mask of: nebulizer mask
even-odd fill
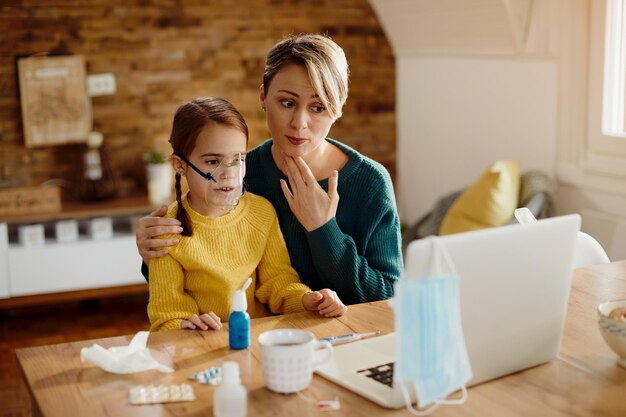
[[[240,152],[234,152],[224,155],[211,156],[207,158],[206,165],[210,167],[208,171],[204,172],[188,160],[185,156],[178,152],[173,153],[180,158],[199,175],[207,180],[204,192],[204,196],[206,204],[216,206],[221,206],[227,213],[236,207],[244,191],[243,179],[244,175],[244,153]]]
[[[432,251],[429,265],[423,265],[423,270],[404,277],[396,282],[393,303],[397,341],[396,350],[397,362],[394,368],[394,382],[400,385],[407,409],[413,414],[422,416],[430,414],[441,405],[456,405],[464,403],[467,397],[466,383],[473,377],[461,324],[459,284],[459,278],[445,246],[435,237],[430,237]],[[414,408],[410,399],[409,389],[415,390],[419,409]],[[463,393],[459,399],[445,399],[451,394],[459,390]]]

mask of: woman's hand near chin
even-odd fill
[[[284,166],[289,182],[281,180],[281,187],[290,208],[303,227],[309,232],[322,226],[335,217],[339,200],[339,196],[337,192],[338,176],[338,171],[333,170],[328,180],[328,192],[324,191],[315,178],[305,161],[299,156],[294,158],[285,156],[284,161]]]

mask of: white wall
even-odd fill
[[[471,42],[458,43],[458,26],[449,32],[441,30],[415,44],[411,38],[422,33],[415,29],[404,0],[370,0],[396,53],[397,70],[398,168],[398,199],[402,220],[410,223],[429,210],[440,196],[475,181],[488,164],[499,158],[517,157],[523,170],[541,168],[553,174],[557,184],[556,203],[557,214],[580,213],[582,217],[582,230],[594,236],[603,246],[612,260],[626,259],[626,138],[604,138],[599,130],[602,107],[601,99],[605,0],[532,0],[524,41],[506,51],[504,43],[490,36],[467,35]],[[456,14],[465,0],[428,2],[428,14],[438,17],[451,15],[461,23],[463,16]],[[494,11],[513,2],[489,3]],[[504,37],[510,34],[505,27],[498,27]],[[519,1],[520,8],[528,2]]]
[[[554,176],[556,161],[557,64],[550,60],[476,59],[424,57],[397,57],[397,97],[398,137],[399,207],[402,220],[410,224],[432,208],[437,199],[452,191],[468,186],[492,163],[499,159],[518,159],[522,171],[537,169]]]

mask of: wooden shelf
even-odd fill
[[[61,292],[45,294],[13,297],[4,299],[0,299],[0,310],[10,309],[24,307],[29,307],[34,305],[51,304],[62,302],[78,301],[103,298],[124,296],[138,294],[148,294],[148,287],[147,283],[104,288],[98,288],[85,290]]]
[[[76,219],[106,216],[119,216],[139,214],[144,214],[153,211],[156,207],[150,203],[146,195],[137,196],[94,202],[81,202],[71,201],[62,203],[62,211],[55,213],[49,213],[15,216],[6,216],[0,217],[0,223],[4,222],[9,224],[26,223],[32,223],[72,219]]]

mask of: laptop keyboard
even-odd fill
[[[389,363],[380,365],[374,367],[356,371],[366,377],[370,378],[381,383],[392,387],[393,376],[394,362]]]

